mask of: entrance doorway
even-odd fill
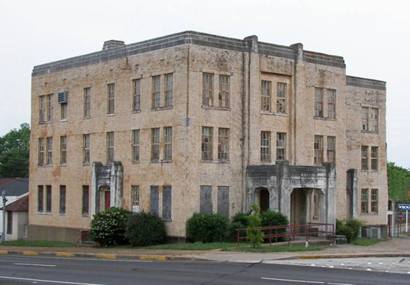
[[[264,212],[268,210],[269,210],[269,201],[270,197],[268,189],[264,187],[260,187],[255,190],[257,195],[258,203],[260,210],[260,212]]]
[[[307,218],[306,220],[307,212],[307,189],[301,188],[299,189],[295,189],[292,191],[291,198],[291,208],[290,223],[293,224],[306,224]]]
[[[99,191],[99,209],[102,211],[107,209],[111,207],[110,194],[110,188],[107,186],[102,186]]]

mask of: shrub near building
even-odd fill
[[[228,219],[218,214],[202,214],[196,213],[186,222],[187,236],[188,240],[192,242],[205,242],[203,243],[212,242],[218,242],[223,241],[226,239],[228,227]]]

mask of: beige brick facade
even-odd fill
[[[171,219],[166,221],[168,235],[178,237],[185,236],[185,220],[200,209],[200,185],[212,186],[212,208],[215,213],[218,208],[218,186],[229,186],[228,206],[230,215],[247,210],[254,200],[255,189],[249,189],[247,173],[250,166],[275,165],[277,132],[286,133],[286,158],[291,166],[314,166],[314,135],[324,136],[324,162],[327,162],[326,145],[328,135],[336,137],[336,156],[334,189],[328,201],[336,206],[325,208],[329,218],[321,221],[334,222],[334,216],[341,218],[352,216],[371,224],[386,224],[387,193],[385,127],[385,82],[347,76],[343,58],[305,51],[300,44],[289,47],[258,42],[256,36],[240,40],[192,32],[185,32],[127,46],[116,43],[100,52],[34,67],[32,79],[32,121],[30,164],[30,192],[29,229],[33,238],[41,232],[48,231],[57,239],[76,239],[59,232],[89,228],[90,220],[97,203],[93,191],[99,192],[97,180],[93,175],[94,161],[107,165],[106,132],[114,132],[114,160],[122,165],[122,178],[118,187],[119,205],[131,210],[131,185],[139,185],[140,208],[148,212],[151,208],[150,185],[160,185],[158,198],[159,214],[163,211],[163,185],[172,186]],[[336,119],[328,119],[328,104],[324,95],[323,118],[314,118],[315,87],[336,90]],[[164,105],[165,75],[172,73],[172,106],[153,109],[153,76],[161,75],[161,106]],[[378,213],[362,214],[360,208],[361,188],[378,189]],[[378,170],[361,171],[361,145],[378,147]],[[362,105],[378,109],[378,131],[374,133],[362,132]],[[204,162],[201,157],[202,127],[213,127],[213,158]],[[39,166],[39,138],[53,137],[51,165]],[[218,160],[218,128],[229,128],[229,161]],[[203,73],[213,74],[214,106],[203,106]],[[271,131],[271,162],[261,162],[261,131]],[[40,96],[53,94],[51,98],[52,115],[50,121],[40,123]],[[271,111],[261,111],[261,80],[271,81]],[[229,77],[229,108],[219,108],[220,75]],[[278,82],[286,84],[286,113],[276,113],[276,87]],[[160,128],[160,158],[158,162],[151,162],[152,128]],[[172,127],[172,161],[164,161],[164,127]],[[51,211],[39,211],[38,185],[44,185],[44,209],[47,205],[46,185],[51,185]],[[347,173],[348,169],[355,169],[353,198],[348,202],[353,204],[354,210],[347,210]],[[141,79],[141,111],[133,111],[133,79]],[[60,91],[68,91],[67,118],[61,121],[60,106],[57,98]],[[138,163],[132,160],[132,132],[135,128],[140,130]],[[107,114],[107,86],[115,82],[114,114]],[[89,185],[90,215],[82,215],[82,186]],[[90,134],[90,164],[83,165],[83,134]],[[60,165],[60,136],[67,136],[67,163]],[[84,90],[90,88],[91,103],[90,118],[84,118]],[[66,212],[60,214],[60,185],[66,185]],[[271,200],[271,208],[280,210],[281,200],[276,208]],[[268,190],[273,198],[274,188]]]

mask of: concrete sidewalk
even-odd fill
[[[381,257],[410,257],[410,238],[400,238],[380,242],[374,245],[370,246],[338,245],[330,247],[320,251],[293,252],[265,253],[227,252],[228,251],[212,250],[197,251],[185,250],[168,250],[121,248],[105,248],[83,247],[56,248],[32,247],[16,247],[0,246],[0,255],[10,254],[11,255],[21,255],[34,256],[39,255],[48,256],[71,257],[80,257],[109,259],[113,260],[120,259],[150,260],[155,261],[180,260],[204,260],[224,262],[236,262],[257,263],[271,260],[300,259],[325,259],[348,258]]]

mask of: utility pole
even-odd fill
[[[5,218],[6,212],[6,202],[7,204],[6,192],[4,189],[2,192],[3,214],[3,217],[2,215],[3,221],[3,230],[1,238],[1,242],[3,242],[5,241],[6,225],[6,216]]]

